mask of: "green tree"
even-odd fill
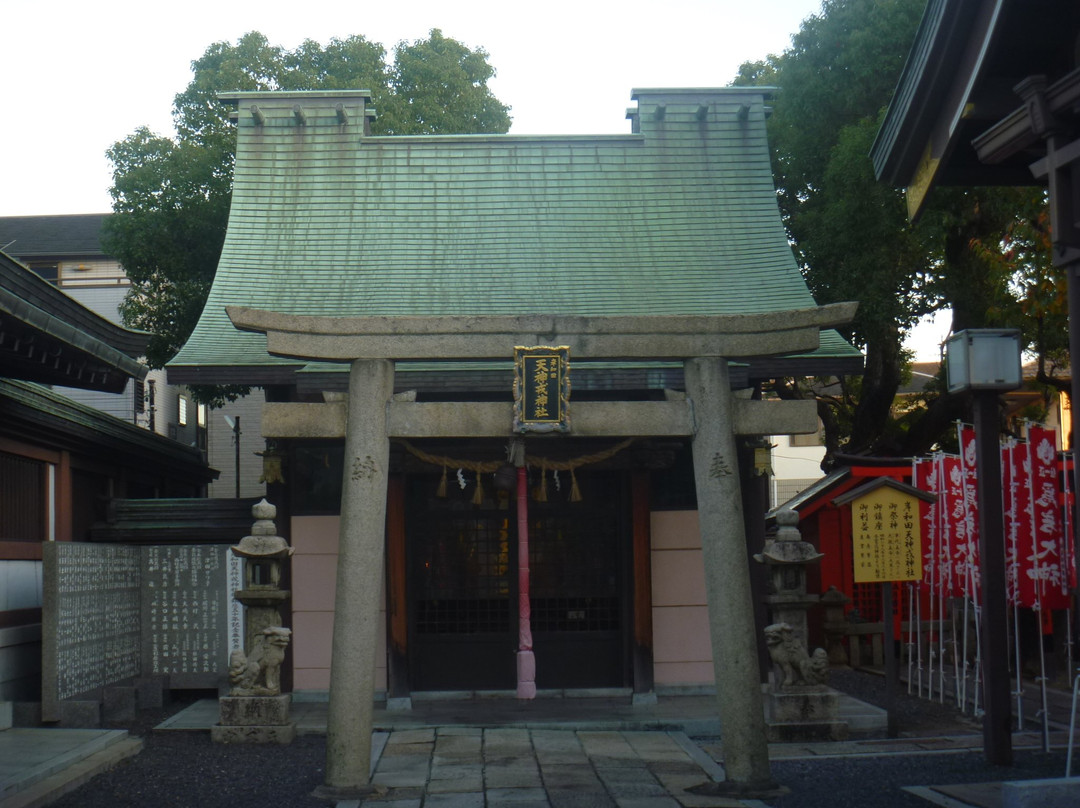
[[[913,41],[926,0],[825,0],[820,13],[805,20],[787,52],[742,65],[735,83],[775,85],[779,88],[768,127],[779,206],[799,263],[819,304],[855,299],[861,304],[855,320],[843,333],[866,354],[865,374],[857,379],[843,379],[818,399],[829,451],[917,454],[929,450],[945,425],[961,415],[955,397],[928,397],[927,407],[896,413],[895,396],[909,371],[910,358],[903,349],[904,336],[921,317],[948,306],[953,308],[955,328],[1018,325],[1024,318],[1015,280],[1019,262],[1007,259],[1002,246],[1009,230],[1039,207],[1032,190],[952,189],[935,193],[932,208],[916,226],[908,223],[902,193],[876,181],[868,155]],[[776,388],[784,396],[812,396],[814,387],[784,379]],[[1029,269],[1037,274],[1043,269],[1028,260]]]
[[[496,74],[483,48],[471,49],[432,28],[427,39],[399,43],[389,64],[385,47],[359,36],[332,40],[325,46],[308,39],[293,51],[271,44],[260,32],[247,33],[234,44],[218,41],[192,63],[193,79],[174,99],[175,138],[162,137],[142,127],[106,151],[113,166],[113,215],[105,222],[103,247],[120,261],[132,284],[120,311],[126,325],[152,333],[146,357],[152,367],[161,367],[179,350],[193,329],[209,292],[223,245],[230,204],[236,133],[228,118],[230,110],[216,99],[219,92],[256,90],[366,89],[372,92],[372,103],[379,115],[371,127],[375,134],[413,134],[504,133],[510,126],[509,108],[493,95],[487,83]],[[194,388],[193,395],[202,402],[217,405],[244,392],[241,388]]]

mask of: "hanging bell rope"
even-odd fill
[[[582,496],[578,484],[573,468],[570,472],[571,478],[571,490],[569,498],[571,502],[578,502],[582,500]]]

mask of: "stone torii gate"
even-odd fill
[[[270,436],[346,437],[330,684],[325,795],[346,799],[369,790],[374,677],[385,542],[384,534],[390,442],[392,437],[512,437],[511,402],[417,402],[407,395],[394,396],[395,360],[484,360],[507,357],[520,345],[566,345],[577,359],[683,360],[687,396],[647,402],[574,402],[572,436],[691,436],[718,707],[723,730],[727,779],[735,787],[757,788],[771,785],[735,441],[736,435],[807,433],[817,430],[815,402],[762,402],[735,398],[729,383],[728,358],[807,353],[818,347],[820,329],[850,322],[857,304],[845,303],[806,309],[749,315],[707,316],[576,316],[310,317],[239,307],[226,308],[236,329],[266,333],[269,354],[307,360],[347,362],[351,365],[347,404],[266,404],[263,433]]]

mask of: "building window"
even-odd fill
[[[59,265],[57,262],[31,261],[26,264],[31,270],[45,280],[55,285],[58,285],[59,273]]]
[[[187,426],[188,416],[187,408],[188,404],[187,399],[183,396],[178,397],[178,422],[179,426],[183,427]]]
[[[816,447],[824,445],[823,426],[819,419],[817,431],[813,433],[793,435],[789,436],[789,445],[793,447]]]
[[[0,521],[0,540],[15,541],[41,542],[48,539],[49,523],[49,487],[48,464],[42,461],[0,452],[0,513],[3,517]]]

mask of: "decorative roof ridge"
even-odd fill
[[[286,91],[278,90],[258,90],[221,92],[217,94],[217,98],[222,102],[248,100],[259,98],[268,99],[277,99],[282,101],[304,99],[316,99],[339,98],[355,99],[364,98],[370,100],[373,94],[367,89],[338,89],[331,90]]]
[[[74,213],[64,214],[30,214],[22,215],[0,216],[0,221],[45,220],[59,220],[86,219],[95,217],[103,219],[112,215],[112,211],[103,211],[99,212]]]
[[[360,144],[413,143],[466,143],[470,144],[540,142],[546,143],[565,142],[587,143],[591,142],[612,143],[645,143],[645,135],[628,133],[622,134],[513,134],[475,133],[473,134],[417,135],[381,135],[364,137]]]
[[[679,87],[657,88],[634,88],[631,92],[631,100],[635,100],[644,95],[687,96],[697,97],[704,95],[716,96],[733,95],[758,95],[771,96],[779,89],[774,86],[765,86],[750,85],[748,86],[702,87],[695,88]]]

